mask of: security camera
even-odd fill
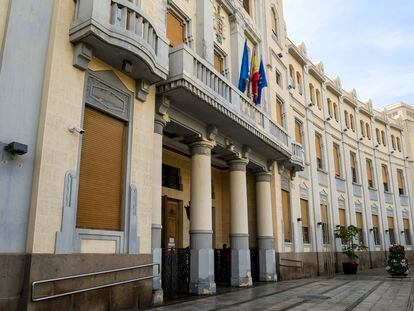
[[[85,130],[79,127],[75,126],[71,126],[70,128],[69,126],[69,130],[71,133],[75,133],[75,132],[82,135],[83,133],[84,135]]]

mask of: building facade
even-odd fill
[[[177,294],[215,294],[217,286],[251,286],[254,281],[274,281],[337,272],[341,270],[341,242],[333,237],[336,227],[355,225],[359,230],[359,239],[370,248],[360,255],[360,269],[382,266],[390,244],[401,244],[411,251],[413,236],[413,108],[404,104],[393,105],[382,111],[375,110],[372,103],[359,100],[355,91],[343,91],[339,78],[331,79],[325,75],[322,63],[314,64],[307,58],[305,44],[294,45],[287,37],[281,0],[254,1],[250,0],[152,0],[32,0],[7,0],[0,3],[0,262],[5,272],[0,289],[0,309],[87,308],[92,305],[116,309],[134,308],[160,302]],[[250,56],[254,49],[264,62],[268,83],[260,106],[255,106],[249,94],[238,90],[241,59],[246,41]]]

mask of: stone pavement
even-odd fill
[[[316,310],[320,311],[327,310],[373,310],[377,311],[394,310],[412,310],[413,288],[414,276],[402,279],[389,278],[383,269],[374,269],[352,276],[338,275],[334,278],[328,279],[322,277],[273,283],[246,289],[239,289],[209,297],[197,298],[188,301],[169,304],[152,309],[155,310],[178,310],[182,311],[191,310],[235,310],[239,311],[246,310]]]

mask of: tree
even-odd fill
[[[341,239],[342,243],[342,249],[343,253],[347,256],[350,262],[355,262],[358,257],[356,251],[366,250],[367,248],[362,242],[357,245],[358,228],[352,225],[351,225],[346,228],[339,228],[335,230],[335,237]]]

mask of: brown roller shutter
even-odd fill
[[[354,169],[355,169],[355,156],[352,152],[350,155],[351,164],[351,168]]]
[[[277,99],[276,106],[276,111],[277,123],[282,126],[283,126],[283,114],[282,103],[278,100]]]
[[[300,200],[301,208],[301,214],[302,226],[304,227],[308,227],[308,201],[302,199]]]
[[[320,205],[321,213],[321,222],[326,224],[328,223],[327,218],[328,220],[327,213],[327,206],[323,204]]]
[[[376,215],[372,215],[372,223],[374,228],[378,228],[379,226],[378,220],[378,216]]]
[[[77,212],[77,227],[82,228],[114,230],[121,230],[121,215],[123,172],[124,138],[125,123],[112,117],[86,106],[84,116],[84,125],[85,133],[83,133],[79,181],[78,205]]]
[[[185,29],[183,24],[179,18],[173,13],[169,10],[167,13],[167,37],[170,41],[170,45],[173,47],[184,43],[184,39]]]
[[[372,187],[373,185],[372,172],[371,161],[367,159],[366,160],[366,168],[368,180],[369,186]]]
[[[290,205],[289,192],[282,190],[282,208],[283,212],[284,230],[284,238],[285,242],[289,242],[291,241],[291,237],[290,218]]]
[[[398,186],[399,189],[403,189],[403,174],[401,170],[397,170]]]
[[[345,227],[346,225],[346,221],[345,210],[343,209],[339,209],[339,219],[340,225],[341,227]]]
[[[387,168],[384,164],[382,167],[382,173],[383,183],[388,183],[388,179]]]
[[[362,213],[360,212],[356,212],[356,226],[358,229],[362,229],[363,228]]]
[[[301,130],[302,125],[299,121],[295,121],[295,138],[296,142],[300,143],[301,144],[303,143],[302,138],[302,128]]]
[[[338,148],[340,148],[336,145],[333,145],[334,162],[335,174],[336,176],[340,176],[340,169],[339,152]]]
[[[215,50],[214,55],[214,66],[217,71],[221,73],[223,72],[223,63],[222,65],[223,60],[221,56],[222,55],[219,55]]]
[[[243,6],[246,11],[246,12],[250,14],[250,0],[243,0]]]
[[[321,159],[321,139],[319,135],[315,135],[315,143],[316,151],[316,155],[318,159]]]
[[[387,217],[388,227],[390,229],[394,229],[394,222],[393,217]]]
[[[409,224],[409,219],[403,219],[403,223],[404,227],[405,230],[409,230],[410,229]]]

